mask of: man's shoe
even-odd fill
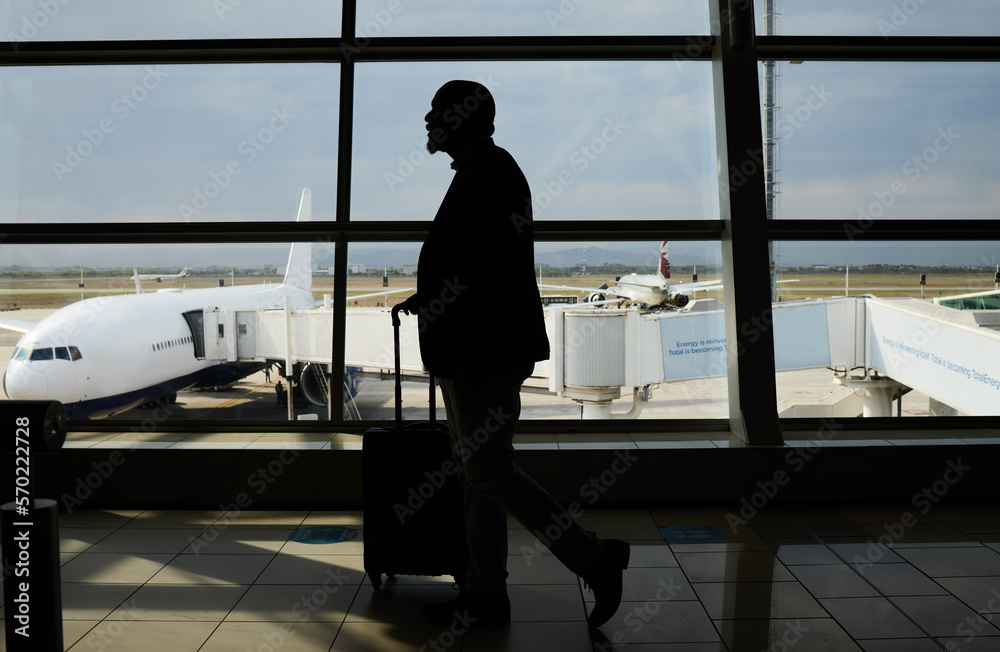
[[[605,541],[604,548],[593,570],[584,577],[584,585],[594,593],[595,605],[588,618],[588,623],[591,628],[599,627],[609,620],[617,611],[622,597],[623,571],[628,567],[630,548],[628,542],[610,539]]]
[[[427,604],[420,607],[420,613],[427,621],[437,625],[465,631],[471,628],[486,625],[498,625],[510,623],[510,602],[508,596],[489,597],[475,596],[463,591],[458,597],[448,602]]]

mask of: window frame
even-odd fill
[[[569,60],[711,60],[715,88],[717,148],[721,163],[762,147],[758,67],[759,61],[1000,61],[1000,37],[956,37],[756,36],[752,3],[710,0],[713,35],[566,37],[415,37],[369,38],[355,35],[355,1],[344,1],[340,37],[320,38],[29,42],[0,44],[0,65],[13,66],[318,62],[340,64],[336,220],[305,223],[252,222],[235,232],[228,223],[173,223],[65,224],[22,223],[5,225],[0,244],[193,243],[287,243],[310,240],[335,244],[334,305],[333,368],[343,368],[347,295],[347,245],[354,242],[423,241],[431,222],[354,222],[350,220],[355,63],[385,61]],[[726,324],[732,347],[749,344],[748,355],[730,356],[730,420],[558,421],[522,421],[522,432],[649,431],[730,431],[746,444],[782,444],[781,430],[816,428],[817,420],[777,418],[772,341],[768,336],[750,344],[740,333],[740,325],[770,312],[770,283],[767,241],[849,241],[853,237],[842,220],[767,220],[763,171],[735,190],[725,177],[720,180],[720,220],[591,222],[587,221],[544,222],[534,225],[537,241],[721,240],[727,299]],[[865,227],[864,237],[871,240],[917,241],[1000,239],[1000,219],[981,220],[879,220]],[[257,430],[364,432],[374,422],[346,422],[336,413],[334,422],[192,421],[165,423],[160,430],[202,428],[231,431]],[[946,429],[957,431],[995,426],[995,417],[936,418],[930,419],[869,419],[839,422],[845,429]],[[70,426],[79,431],[118,430],[132,422],[73,421]],[[343,386],[333,382],[333,402],[343,402]]]

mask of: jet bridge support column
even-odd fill
[[[892,404],[893,399],[905,386],[890,378],[878,375],[875,371],[866,376],[839,376],[835,379],[840,384],[853,389],[861,389],[865,392],[863,404],[863,417],[893,417]]]

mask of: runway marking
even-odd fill
[[[244,399],[251,394],[267,387],[277,381],[273,381],[259,386],[248,392],[238,397],[233,398],[216,406],[209,408],[203,410],[203,414],[219,408],[225,407]],[[197,415],[200,419],[201,414]]]
[[[728,414],[728,409],[713,400],[692,387],[685,381],[682,381],[682,384],[693,392],[700,396],[704,399],[715,405]]]

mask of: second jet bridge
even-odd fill
[[[832,368],[832,381],[843,385],[840,395],[848,398],[835,416],[856,416],[861,412],[860,397],[864,396],[863,414],[874,416],[890,415],[892,397],[913,388],[926,394],[946,412],[980,415],[1000,414],[1000,335],[995,312],[952,309],[921,300],[848,297],[773,304],[772,318],[740,325],[745,337],[774,337],[776,370]],[[537,364],[533,376],[548,379],[549,391],[583,404],[585,417],[611,417],[610,401],[621,396],[622,387],[633,392],[634,408],[624,416],[636,416],[650,387],[667,382],[726,375],[728,350],[721,305],[711,300],[696,300],[683,311],[644,312],[634,309],[568,307],[546,311],[546,325],[552,349],[551,359]],[[221,361],[276,361],[321,364],[328,374],[332,350],[332,308],[223,311],[208,307],[204,312],[205,357]],[[392,329],[388,308],[346,308],[346,365],[377,370],[393,368]],[[402,317],[401,366],[406,372],[422,372],[415,317]]]

